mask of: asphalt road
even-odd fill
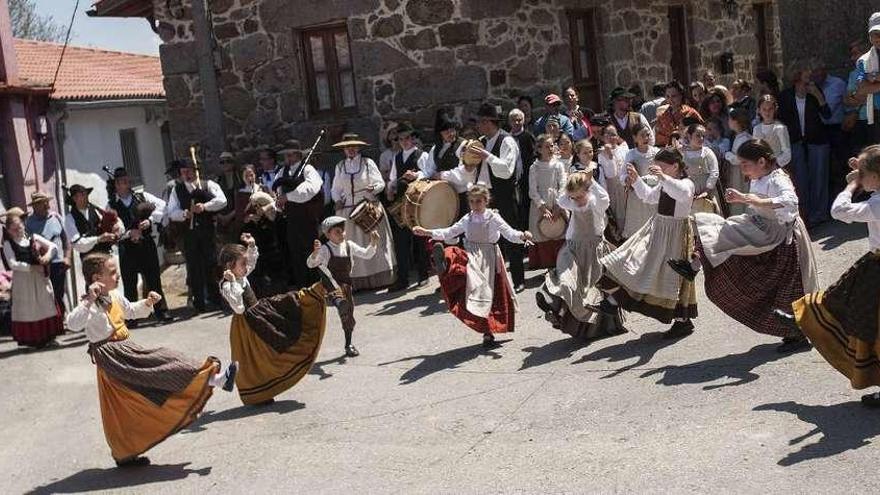
[[[318,365],[298,386],[279,397],[274,406],[260,409],[242,406],[236,395],[217,391],[196,424],[151,450],[152,467],[116,470],[103,437],[95,381],[82,334],[64,335],[58,348],[41,352],[24,352],[7,339],[0,340],[0,468],[2,493],[64,493],[95,491],[146,493],[603,493],[615,492],[786,493],[869,493],[879,489],[873,440],[880,432],[880,412],[861,408],[858,393],[814,351],[783,358],[774,352],[777,340],[753,333],[720,313],[702,294],[696,334],[673,344],[658,339],[662,326],[638,316],[628,318],[630,333],[581,347],[539,319],[533,296],[541,276],[531,271],[530,289],[522,296],[518,331],[502,338],[503,346],[487,352],[480,347],[480,338],[447,313],[433,282],[427,287],[390,300],[383,295],[360,295],[356,342],[363,355],[354,359],[342,359],[342,331],[333,313]],[[146,346],[165,345],[195,356],[229,356],[228,317],[213,314],[164,327],[135,329],[133,339]],[[867,247],[864,228],[830,224],[816,234],[822,286],[834,281]]]

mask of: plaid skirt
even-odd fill
[[[771,251],[751,256],[732,256],[716,267],[707,262],[703,263],[707,298],[727,315],[756,332],[781,337],[794,337],[800,335],[778,321],[773,314],[773,309],[781,309],[787,312],[792,303],[804,295],[797,243],[781,243]],[[696,241],[701,257],[705,260],[698,235]]]

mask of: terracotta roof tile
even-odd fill
[[[68,46],[51,98],[62,100],[89,100],[143,98],[164,98],[165,94],[159,57],[88,48]],[[19,76],[24,86],[50,86],[62,51],[62,44],[29,40],[15,39],[19,70]]]

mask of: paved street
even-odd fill
[[[463,327],[444,308],[434,279],[428,287],[393,300],[373,294],[360,296],[356,342],[363,355],[353,360],[341,359],[342,331],[333,312],[319,361],[310,375],[266,409],[242,407],[236,395],[216,391],[198,423],[149,452],[153,466],[122,471],[115,469],[101,429],[94,372],[81,334],[64,335],[58,348],[42,352],[21,352],[7,337],[0,342],[0,419],[0,465],[2,493],[105,491],[164,493],[583,493],[611,492],[866,493],[880,489],[875,473],[877,452],[871,441],[880,433],[880,413],[863,409],[857,402],[860,395],[814,351],[784,358],[773,352],[778,341],[753,333],[723,315],[701,295],[697,334],[673,344],[658,339],[662,325],[633,315],[628,321],[630,333],[582,347],[540,320],[533,300],[539,272],[531,272],[531,288],[522,297],[517,333],[503,337],[503,347],[483,352],[479,335]],[[146,346],[165,345],[198,357],[210,353],[228,360],[228,317],[207,316],[166,327],[135,329],[133,339]],[[866,249],[865,228],[833,224],[816,234],[822,285],[832,282]]]

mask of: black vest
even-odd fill
[[[675,212],[676,204],[676,200],[667,194],[665,191],[661,190],[660,196],[658,204],[658,214],[666,216],[674,216]]]
[[[26,263],[33,265],[38,265],[39,261],[33,250],[33,241],[29,242],[27,246],[22,246],[8,238],[5,242],[9,244],[11,249],[15,256],[15,261]],[[4,255],[4,260],[8,262]]]
[[[462,143],[464,139],[458,138],[448,147],[446,153],[439,157],[439,153],[444,144],[443,142],[436,144],[434,148],[433,158],[438,172],[448,171],[457,167],[459,163],[459,158],[455,153]]]
[[[175,185],[174,192],[177,196],[180,208],[185,210],[190,208],[192,203],[204,203],[213,199],[214,195],[208,191],[207,187],[200,189],[194,189],[191,193],[183,182],[179,181]],[[214,226],[213,222],[214,212],[203,211],[205,212],[196,215],[193,225],[194,229],[210,229]]]
[[[515,203],[515,189],[516,185],[515,172],[510,178],[504,179],[500,178],[495,175],[490,167],[489,172],[493,201],[497,202],[500,210],[500,205],[508,202]],[[493,147],[490,151],[494,156],[499,157],[503,140],[510,135],[506,132],[499,130]],[[480,138],[484,146],[487,144],[488,140],[485,136]],[[480,177],[481,170],[479,168],[477,177]],[[485,166],[485,162],[481,162],[480,167]]]
[[[71,210],[71,215],[74,221],[76,227],[81,237],[90,237],[99,235],[99,227],[101,219],[95,206],[89,204],[87,210],[88,218],[84,216],[80,210],[74,206]],[[81,253],[81,257],[96,252],[100,252],[109,253],[112,249],[112,243],[97,243],[92,249],[87,252]]]
[[[136,227],[140,220],[136,216],[135,212],[138,205],[147,202],[141,193],[132,193],[132,200],[130,205],[126,206],[118,197],[114,195],[112,200],[108,204],[116,211],[126,230],[129,230]]]
[[[615,115],[611,114],[611,120],[619,135],[628,145],[631,148],[635,147],[633,130],[636,125],[640,123],[640,114],[635,112],[627,112],[627,127],[621,127]]]
[[[404,195],[409,184],[409,181],[402,179],[403,174],[407,171],[419,172],[418,163],[423,152],[416,148],[410,155],[406,161],[403,160],[403,151],[396,154],[394,159],[397,176],[397,182],[396,197],[398,198]]]

